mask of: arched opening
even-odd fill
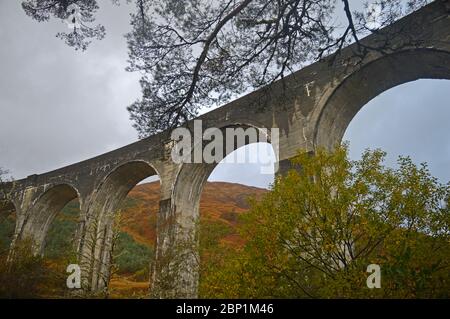
[[[199,215],[199,207],[201,195],[207,180],[213,181],[238,182],[251,186],[267,188],[274,178],[274,164],[276,161],[275,153],[270,143],[270,133],[249,125],[234,125],[221,128],[223,140],[222,147],[222,155],[211,162],[204,161],[200,163],[184,163],[177,177],[175,188],[176,190],[173,195],[178,206],[177,210],[185,217],[191,219],[198,219]],[[204,149],[203,158],[209,154],[210,149],[206,152],[207,146],[204,145]],[[189,207],[188,211],[183,209],[184,206]],[[212,175],[213,171],[218,172]]]
[[[167,219],[165,230],[161,239],[161,243],[167,243],[161,254],[168,260],[174,260],[173,264],[177,264],[175,285],[164,289],[177,290],[176,295],[188,298],[197,296],[199,280],[199,269],[204,265],[210,263],[211,259],[207,259],[204,264],[198,250],[199,239],[207,238],[207,233],[218,234],[222,232],[225,237],[230,235],[228,239],[232,239],[234,235],[224,231],[221,223],[217,229],[210,227],[202,231],[202,217],[200,211],[201,198],[208,179],[216,167],[227,162],[240,166],[240,164],[232,160],[243,151],[243,159],[239,156],[245,165],[246,157],[254,161],[261,168],[257,170],[273,176],[265,179],[266,183],[274,178],[273,163],[265,161],[255,152],[247,152],[255,146],[248,147],[252,144],[259,144],[261,152],[266,151],[266,156],[272,132],[251,125],[239,124],[233,124],[219,129],[211,129],[217,134],[211,139],[206,137],[202,147],[202,161],[196,162],[194,155],[193,162],[183,163],[177,175],[173,190],[172,199],[173,206],[166,210],[172,214]],[[247,186],[238,186],[239,190],[226,193],[221,187],[227,183],[212,185],[211,191],[217,200],[216,204],[221,201],[225,203],[224,199],[231,200],[226,196],[231,194],[240,205],[246,206],[247,194],[255,193],[256,188],[248,187],[246,193],[238,193]],[[211,210],[206,214],[220,216],[228,225],[236,215],[232,207],[228,205],[223,212]],[[215,250],[221,239],[214,239],[211,248]],[[200,297],[205,297],[200,288]],[[209,254],[200,249],[200,253]],[[169,268],[168,275],[173,275]],[[243,150],[235,152],[239,147]],[[216,144],[217,140],[223,143]],[[208,209],[207,202],[204,208]],[[170,219],[173,215],[176,220]],[[203,135],[208,135],[207,130]],[[247,179],[243,183],[251,181]],[[171,252],[176,251],[174,256]],[[156,278],[161,275],[157,273]],[[165,284],[162,282],[157,285]],[[196,150],[194,145],[194,154]]]
[[[103,266],[99,264],[100,276],[97,280],[99,287],[103,285],[108,286],[108,292],[111,297],[127,298],[131,297],[138,298],[148,295],[150,267],[154,257],[156,241],[156,220],[159,209],[160,191],[159,175],[153,166],[143,161],[134,161],[120,166],[107,176],[100,186],[96,198],[93,212],[100,215],[100,222],[109,234],[103,244],[105,248],[101,256]],[[110,266],[109,270],[105,265]],[[102,282],[106,279],[106,283]]]
[[[78,236],[77,238],[80,220],[80,205],[79,198],[77,197],[68,202],[56,215],[49,225],[47,234],[45,238],[42,250],[43,256],[55,265],[59,265],[63,272],[65,269],[69,264],[77,262]]]
[[[450,53],[433,49],[418,49],[395,53],[378,59],[369,63],[346,78],[334,91],[321,108],[318,109],[317,122],[314,135],[315,146],[321,146],[330,149],[341,142],[344,133],[352,119],[364,105],[383,92],[399,85],[421,79],[450,79]]]
[[[194,266],[189,266],[183,279],[188,278],[187,282],[191,282],[195,287],[198,279],[195,269],[199,269],[200,280],[199,297],[209,297],[201,285],[207,280],[208,274],[213,273],[225,256],[228,249],[236,249],[242,244],[237,229],[239,221],[239,216],[249,209],[248,197],[258,197],[265,193],[274,179],[274,168],[276,160],[275,152],[270,144],[270,132],[265,132],[251,126],[243,126],[237,125],[229,128],[245,129],[240,132],[227,131],[226,128],[222,128],[222,134],[224,141],[223,157],[216,161],[209,163],[185,163],[178,174],[174,192],[177,216],[181,216],[179,220],[181,227],[189,231],[184,234],[195,240],[199,240],[199,259],[187,255],[190,260],[185,262]],[[255,129],[255,135],[259,138],[251,138],[251,131],[247,131],[248,128]],[[197,229],[194,237],[190,237],[189,229]],[[228,141],[235,147],[225,147]],[[210,149],[205,144],[203,156],[205,157],[205,150]],[[269,133],[265,137],[259,134]]]
[[[13,240],[16,226],[16,210],[14,205],[12,201],[8,200],[0,200],[0,263],[5,262],[8,256],[10,250],[11,244]]]
[[[440,183],[447,184],[450,180],[449,168],[450,164],[450,128],[448,124],[450,119],[450,110],[448,101],[450,100],[450,80],[422,79],[397,86],[386,91],[368,102],[356,115],[351,121],[346,130],[343,139],[350,142],[350,159],[360,159],[362,150],[379,148],[388,153],[384,165],[398,169],[397,156],[409,156],[416,165],[426,162],[431,175],[437,178]],[[402,271],[411,278],[419,278],[419,273],[429,272],[426,283],[437,282],[436,286],[428,285],[421,291],[431,296],[441,289],[445,290],[446,286],[438,279],[440,275],[433,269],[445,269],[445,267],[429,269],[427,262],[440,265],[442,261],[437,261],[432,257],[441,256],[435,251],[448,252],[448,241],[442,241],[443,246],[437,241],[433,231],[429,232],[409,226],[406,222],[399,227],[403,228],[406,234],[397,239],[397,243],[407,242],[415,234],[420,234],[414,246],[422,246],[427,255],[426,261],[415,262],[413,271]],[[413,248],[407,248],[412,260],[421,254]],[[427,208],[425,217],[434,220],[433,209]],[[433,187],[425,187],[426,191],[430,192],[431,196],[439,196]],[[414,215],[418,210],[412,212],[412,216],[420,220],[420,215]],[[448,260],[448,253],[443,253],[443,261]],[[388,268],[389,258],[386,258],[386,265],[384,269]],[[411,234],[408,234],[409,229],[414,229]],[[409,218],[403,215],[404,221]],[[396,273],[403,272],[397,269]],[[397,284],[400,291],[401,285]]]
[[[30,216],[25,223],[20,240],[15,247],[21,252],[14,254],[19,256],[19,262],[25,262],[24,266],[31,267],[26,270],[35,273],[35,277],[29,284],[33,289],[35,295],[43,297],[62,297],[70,293],[65,283],[67,265],[78,263],[77,252],[79,240],[77,231],[79,226],[80,216],[79,196],[78,192],[73,186],[66,184],[59,184],[50,188],[37,198],[30,210]],[[26,255],[30,244],[35,256],[32,260]]]
[[[212,298],[216,297],[210,291],[211,283],[216,279],[211,275],[221,268],[222,263],[226,260],[228,255],[232,253],[244,244],[238,230],[241,223],[241,218],[250,208],[250,198],[257,200],[267,192],[275,177],[274,169],[276,158],[272,145],[268,143],[261,142],[242,146],[226,156],[212,171],[202,192],[200,203],[200,234],[199,239],[200,259],[199,297]]]
[[[46,252],[57,258],[57,254],[64,254],[58,250],[53,251],[51,246],[55,243],[54,239],[50,238],[50,248],[47,244],[49,239],[47,236],[51,227],[57,216],[70,202],[79,198],[78,192],[73,186],[66,184],[60,184],[50,188],[39,197],[35,202],[31,210],[31,214],[28,221],[26,222],[23,233],[25,237],[30,237],[33,241],[35,253],[46,255]],[[70,233],[69,238],[65,238],[63,239],[65,243],[72,243],[68,246],[73,250],[77,248],[74,242],[74,232],[67,232]],[[77,216],[69,228],[76,229]],[[75,204],[71,204],[76,206],[75,211],[79,216],[79,205]],[[55,233],[59,233],[58,229]]]
[[[418,80],[397,86],[381,94],[366,104],[353,118],[345,132],[343,140],[350,142],[350,155],[352,159],[359,159],[363,151],[368,148],[372,149],[379,148],[387,152],[386,165],[395,167],[398,156],[409,156],[417,164],[424,162],[429,164],[430,173],[444,183],[450,181],[450,141],[448,137],[450,133],[450,110],[448,101],[450,100],[450,80]]]

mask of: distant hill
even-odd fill
[[[135,241],[149,246],[153,246],[156,240],[156,217],[159,207],[159,182],[153,182],[151,183],[137,185],[128,195],[121,208],[126,225],[122,226],[122,230],[132,236]],[[200,206],[200,212],[201,218],[214,221],[221,221],[230,226],[234,226],[236,222],[236,216],[245,211],[249,208],[247,199],[253,196],[257,198],[264,194],[267,190],[259,188],[232,183],[220,182],[208,182],[203,191]]]

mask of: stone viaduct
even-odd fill
[[[158,175],[160,180],[160,203],[157,227],[156,261],[151,265],[151,277],[153,297],[197,297],[198,271],[194,252],[177,259],[188,248],[178,249],[194,228],[194,221],[199,213],[199,204],[202,188],[216,164],[177,164],[172,162],[170,154],[170,132],[163,132],[108,153],[40,175],[32,175],[15,183],[7,210],[15,210],[17,218],[12,248],[24,239],[31,239],[36,253],[41,253],[49,226],[57,214],[70,201],[78,197],[81,211],[76,242],[80,264],[82,268],[83,289],[93,291],[104,290],[109,271],[113,217],[121,202],[135,185],[149,176]],[[382,92],[400,84],[421,79],[450,79],[450,0],[437,0],[379,32],[363,39],[361,43],[373,47],[387,47],[383,50],[371,50],[361,59],[356,56],[357,47],[352,45],[343,49],[331,66],[329,57],[306,67],[266,88],[254,92],[201,116],[204,128],[213,127],[224,128],[232,126],[266,128],[279,128],[279,162],[282,171],[289,167],[289,161],[299,149],[311,151],[318,146],[330,148],[339,143],[348,125],[357,112],[369,101]]]

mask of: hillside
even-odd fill
[[[119,239],[118,250],[121,251],[120,256],[116,261],[118,265],[117,275],[113,277],[111,284],[111,292],[113,297],[135,297],[144,296],[148,288],[148,265],[152,258],[156,240],[156,218],[158,210],[159,192],[159,182],[137,185],[128,195],[121,208],[121,212],[123,220]],[[201,232],[207,237],[208,243],[203,243],[201,234],[200,238],[202,251],[206,256],[209,250],[214,249],[211,245],[211,238],[214,237],[213,247],[220,243],[233,246],[240,244],[240,239],[235,230],[239,215],[249,209],[248,197],[258,198],[268,190],[243,185],[221,182],[208,182],[203,192],[200,204]],[[207,262],[208,257],[204,256],[203,262]]]
[[[132,236],[135,241],[149,246],[153,246],[156,240],[156,217],[159,207],[159,182],[137,185],[128,195],[121,208],[123,218],[125,222],[121,229]],[[208,182],[203,192],[200,204],[200,214],[202,219],[222,222],[230,226],[234,226],[238,215],[249,208],[247,199],[253,196],[257,198],[267,191],[264,189],[237,184],[221,182]]]

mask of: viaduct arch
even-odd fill
[[[58,213],[71,201],[76,198],[79,198],[79,193],[74,187],[68,184],[58,184],[52,186],[44,192],[35,200],[18,238],[20,240],[31,240],[33,244],[33,248],[36,253],[42,254],[44,248],[46,236],[50,226]]]
[[[110,268],[112,248],[114,232],[114,220],[122,202],[133,187],[146,178],[152,176],[159,175],[153,164],[147,162],[143,160],[134,160],[121,164],[114,168],[100,183],[94,191],[95,193],[92,203],[87,209],[87,223],[81,231],[82,235],[79,248],[80,256],[80,263],[86,275],[84,285],[88,287],[92,290],[101,290],[106,287],[110,274]]]
[[[160,214],[165,218],[160,218],[158,224],[158,246],[156,260],[152,268],[152,293],[154,297],[165,297],[170,298],[177,297],[196,298],[199,268],[198,262],[199,258],[197,247],[196,227],[199,216],[199,209],[202,192],[208,178],[214,169],[219,163],[213,163],[185,163],[181,164],[176,174],[171,191],[172,200],[169,207],[164,205],[160,207]],[[240,141],[234,140],[232,148],[228,148],[224,145],[222,152],[224,158],[243,146],[260,142],[271,142],[270,132],[259,131],[260,126],[252,120],[246,119],[241,119],[234,121],[227,121],[217,127],[225,138],[228,133],[226,129],[255,129],[256,139],[247,138]],[[177,256],[171,256],[175,250]]]
[[[430,48],[424,48],[398,52],[371,62],[349,76],[337,87],[323,105],[317,109],[318,115],[317,125],[314,134],[314,144],[330,148],[340,142],[350,122],[360,109],[376,96],[398,85],[421,79],[450,79],[450,55],[448,51],[443,51]]]
[[[83,289],[93,291],[104,289],[105,283],[100,279],[108,274],[110,256],[108,252],[111,217],[121,201],[133,186],[148,176],[158,175],[161,183],[157,236],[156,261],[152,268],[153,297],[197,297],[198,273],[190,258],[184,258],[169,286],[163,284],[174,269],[174,259],[178,253],[172,249],[194,229],[189,219],[198,215],[198,201],[204,184],[215,164],[180,164],[172,161],[170,132],[166,131],[108,153],[72,165],[39,175],[34,175],[7,185],[17,212],[17,221],[14,246],[18,240],[30,237],[35,241],[36,254],[40,252],[49,223],[63,206],[75,197],[79,198],[81,212],[79,230],[79,257],[82,268]],[[313,151],[317,147],[331,148],[340,141],[352,118],[368,101],[389,88],[422,78],[433,79],[450,79],[450,0],[437,0],[382,30],[365,38],[361,42],[374,46],[385,41],[388,34],[395,34],[388,52],[372,51],[355,64],[355,45],[344,48],[331,67],[328,59],[314,63],[267,87],[249,94],[199,117],[203,122],[204,128],[222,128],[233,124],[242,127],[279,128],[278,158],[281,171],[289,167],[289,160],[300,150]],[[93,244],[87,245],[87,238],[93,238]]]

